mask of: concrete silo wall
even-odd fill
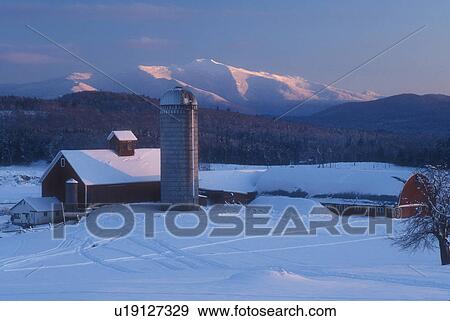
[[[161,160],[161,198],[162,202],[173,203],[198,203],[198,110],[196,105],[174,105],[170,106],[161,106],[165,112],[161,112],[160,118]]]

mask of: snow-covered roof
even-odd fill
[[[346,194],[395,196],[398,197],[404,185],[404,181],[411,175],[411,169],[398,167],[385,169],[375,169],[354,167],[328,168],[320,168],[316,165],[302,165],[293,167],[285,166],[278,166],[269,168],[261,177],[257,183],[257,188],[258,192],[267,192],[281,190],[292,192],[300,190],[307,193],[309,197],[329,195]]]
[[[108,141],[115,137],[120,141],[137,141],[137,139],[133,132],[129,130],[123,130],[121,131],[112,131],[109,135],[107,139]]]
[[[260,176],[265,171],[257,170],[222,170],[218,171],[199,171],[199,188],[206,190],[211,190],[232,192],[245,193],[256,192],[256,184]]]
[[[374,202],[377,197],[398,197],[406,181],[414,169],[386,164],[372,163],[340,163],[331,168],[320,168],[316,165],[280,166],[273,166],[266,169],[247,169],[204,171],[199,172],[201,189],[212,190],[220,190],[234,192],[257,192],[261,194],[281,191],[289,193],[300,191],[306,192],[307,197],[325,199],[329,198],[342,199],[347,195],[351,198],[357,197],[362,200],[366,198],[368,202]]]
[[[32,208],[38,212],[51,211],[55,210],[60,210],[62,209],[62,205],[60,201],[55,197],[28,197],[23,199],[26,203],[30,205]]]
[[[63,150],[57,155],[40,180],[43,181],[53,167],[57,163],[62,155],[74,170],[85,185],[98,185],[146,182],[160,181],[160,149],[150,149],[144,148],[135,150],[135,155],[131,156],[118,156],[113,150]]]

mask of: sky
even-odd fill
[[[325,83],[331,82],[421,26],[426,28],[354,73],[336,86],[355,91],[371,90],[386,95],[409,92],[450,94],[450,1],[385,0],[371,1],[341,0],[310,0],[184,1],[97,1],[66,1],[62,0],[20,1],[1,0],[0,5],[0,83],[24,83],[60,77],[76,71],[90,71],[90,69],[47,41],[26,28],[27,23],[77,54],[110,73],[122,73],[137,68],[138,64],[155,65],[184,65],[198,58],[212,58],[227,64],[249,69],[301,76],[309,80]]]

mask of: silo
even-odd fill
[[[78,207],[78,181],[72,178],[72,179],[67,180],[65,183],[65,200],[64,205],[65,211],[69,212],[73,212],[77,211]]]
[[[177,203],[198,204],[198,105],[195,96],[190,92],[180,87],[175,87],[164,94],[160,101],[161,110],[160,113],[160,137],[161,159],[161,201],[165,203]]]

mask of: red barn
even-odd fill
[[[55,197],[66,203],[78,202],[80,208],[84,208],[90,204],[105,203],[124,203],[160,201],[160,149],[135,149],[137,140],[131,131],[111,132],[108,138],[110,149],[96,150],[61,150],[51,163],[41,179],[43,197]]]
[[[425,182],[426,182],[426,177],[420,174],[414,174],[407,180],[400,194],[398,208],[398,217],[407,218],[415,215],[420,212],[424,214],[428,214],[427,199],[427,190]]]

